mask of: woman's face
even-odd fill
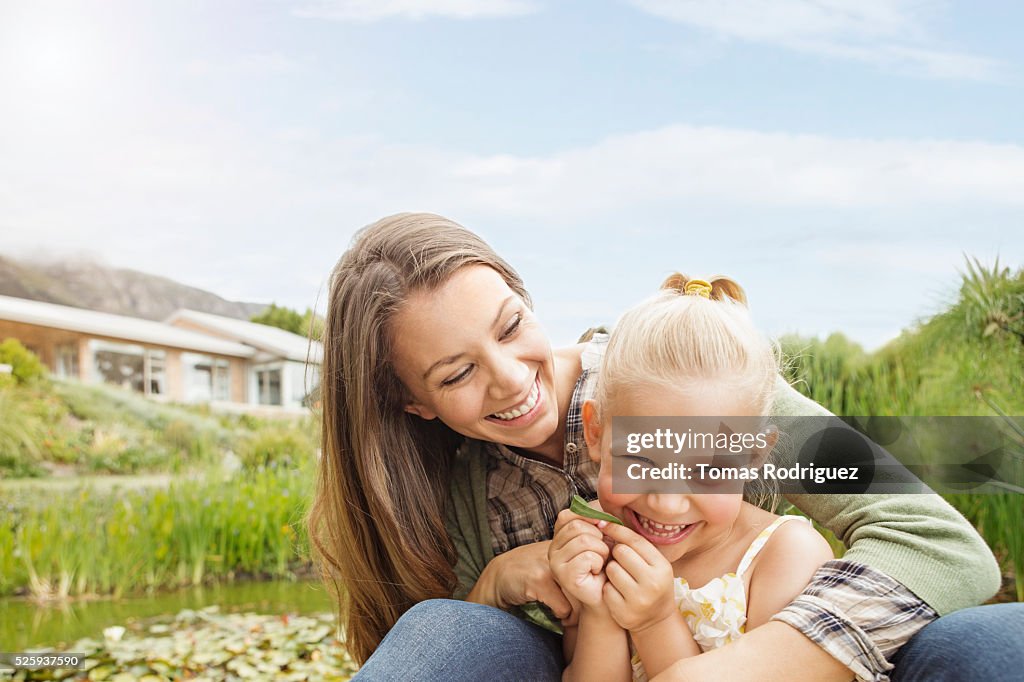
[[[439,419],[457,432],[469,437],[530,449],[547,442],[557,430],[559,414],[555,391],[553,358],[549,342],[528,307],[494,269],[480,264],[459,268],[439,290],[414,292],[394,318],[392,364],[412,397],[405,410],[426,419]]]

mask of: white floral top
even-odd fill
[[[745,631],[747,600],[743,577],[744,573],[758,553],[765,545],[773,532],[781,525],[789,520],[809,521],[802,516],[786,515],[778,518],[755,538],[743,556],[736,571],[713,579],[700,588],[690,588],[686,580],[677,577],[674,582],[675,601],[697,643],[703,652],[723,646],[739,638]],[[635,651],[632,657],[633,679],[637,682],[647,682],[647,677],[638,655]]]

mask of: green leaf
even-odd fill
[[[615,517],[607,513],[592,508],[583,498],[578,495],[573,495],[569,509],[575,514],[589,518],[602,520],[620,525],[623,525],[622,521]]]

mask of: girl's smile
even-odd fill
[[[692,534],[700,525],[700,521],[693,521],[688,523],[672,524],[663,524],[641,514],[629,507],[623,508],[626,525],[655,545],[672,545],[681,542]]]

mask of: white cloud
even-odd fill
[[[393,18],[418,20],[430,17],[444,17],[462,19],[489,18],[526,15],[536,12],[538,8],[534,3],[527,0],[308,0],[292,11],[294,15],[302,17],[354,22],[370,22]]]
[[[394,145],[373,137],[332,138],[313,128],[286,128],[256,144],[246,131],[210,121],[170,133],[169,119],[187,117],[183,112],[167,112],[169,126],[159,137],[117,128],[52,139],[52,128],[23,128],[20,135],[5,135],[5,156],[0,162],[0,196],[4,205],[4,243],[37,241],[41,235],[85,245],[142,229],[158,234],[191,233],[243,240],[284,225],[349,225],[405,207],[441,207],[454,213],[580,222],[600,217],[656,210],[662,213],[697,203],[734,207],[824,208],[974,206],[1020,207],[1024,202],[1024,145],[939,140],[859,139],[680,125],[610,137],[589,145],[545,155],[475,155],[432,146]],[[60,154],[39,154],[50,145],[60,145]]]
[[[556,339],[570,341],[591,322],[607,322],[662,277],[667,268],[698,266],[737,274],[765,269],[762,281],[744,279],[766,299],[757,310],[768,321],[813,320],[817,330],[862,328],[842,315],[865,305],[861,293],[843,299],[836,291],[858,292],[863,280],[890,281],[894,272],[910,273],[916,286],[957,261],[960,248],[974,253],[987,243],[1007,253],[1020,253],[1020,238],[1009,227],[980,228],[973,217],[996,209],[1008,218],[998,225],[1018,223],[1024,201],[1024,146],[941,140],[851,139],[679,125],[606,138],[593,144],[546,155],[478,155],[429,146],[395,145],[374,137],[336,138],[314,128],[282,128],[279,134],[257,135],[229,120],[180,123],[197,115],[186,110],[164,110],[148,119],[160,134],[128,129],[120,121],[96,122],[88,136],[16,120],[0,110],[0,206],[0,252],[22,252],[44,244],[52,250],[92,249],[114,264],[158,273],[232,297],[308,306],[355,228],[397,210],[433,210],[485,230],[512,262],[530,274],[537,299]],[[777,274],[768,254],[787,254],[787,275],[830,293],[830,316],[802,308],[770,288]],[[911,294],[898,310],[884,310],[886,330],[857,338],[880,341],[921,312],[921,293]],[[967,216],[963,229],[931,250],[921,248],[935,231],[928,215]],[[573,293],[587,267],[605,274],[580,297],[595,303],[576,314],[556,301],[577,298]],[[850,249],[874,227],[879,248]],[[708,225],[734,235],[739,249],[722,248],[722,236]],[[704,227],[690,237],[675,228],[681,223]],[[665,253],[646,253],[642,244],[663,243]],[[796,233],[799,244],[786,246],[785,236]],[[635,226],[650,226],[649,233],[636,234]],[[853,241],[833,249],[837,237]]]
[[[1017,205],[1024,203],[1024,146],[975,142],[851,139],[722,128],[679,125],[609,138],[590,146],[542,157],[492,156],[451,160],[446,183],[487,206],[505,211],[592,214],[655,202],[706,200],[756,205],[789,206],[889,206],[975,202]]]
[[[923,0],[628,0],[631,4],[648,13],[668,20],[702,29],[722,38],[779,46],[787,49],[871,64],[929,78],[993,80],[1002,76],[1003,65],[997,60],[953,50],[947,50],[935,45],[927,29],[928,19],[942,8],[939,2]]]
[[[859,271],[871,270],[891,272],[898,271],[915,276],[931,276],[937,279],[948,279],[964,261],[963,248],[948,244],[932,245],[917,243],[897,243],[893,240],[887,241],[858,241],[838,241],[826,247],[817,248],[810,257],[819,263],[834,268],[842,268]]]

